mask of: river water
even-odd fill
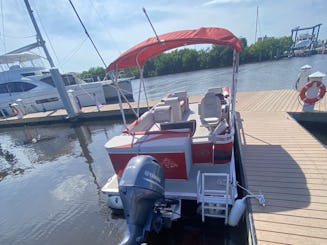
[[[293,58],[259,63],[241,65],[239,69],[238,83],[237,90],[242,91],[273,90],[280,89],[289,89],[294,88],[295,83],[299,73],[300,69],[303,65],[308,64],[312,66],[312,72],[320,71],[327,74],[327,55],[313,55],[315,56]],[[231,86],[231,75],[232,67],[227,68],[213,69],[202,71],[191,72],[164,76],[151,78],[146,79],[145,85],[147,93],[148,99],[158,99],[162,97],[170,91],[187,91],[189,95],[200,95],[205,93],[209,87]],[[133,86],[134,98],[137,98],[139,86],[138,80],[135,80]],[[141,99],[145,101],[145,95],[141,92]],[[160,84],[160,90],[158,87]]]
[[[19,127],[0,130],[0,245],[78,244],[87,245],[118,244],[123,238],[126,226],[124,219],[111,214],[106,205],[106,196],[101,193],[100,188],[113,173],[108,157],[103,146],[108,139],[119,134],[123,127],[120,121],[102,121],[79,125],[72,125],[68,124],[32,127]],[[239,91],[252,90],[265,90],[287,88],[293,88],[300,67],[305,64],[313,65],[313,71],[327,72],[327,56],[320,55],[315,56],[255,64],[241,65],[239,73]],[[208,87],[224,85],[231,79],[228,75],[230,68],[223,68],[179,74],[147,79],[145,83],[150,99],[159,98],[170,91],[185,90],[192,95],[200,94],[206,91]],[[239,244],[235,235],[225,234],[224,230],[218,232],[214,230],[212,237],[221,237],[220,240],[210,240],[210,236],[201,237],[200,232],[189,225],[177,228],[178,233],[166,233],[162,238],[154,237],[152,244]],[[133,85],[135,94],[139,83],[135,81]]]

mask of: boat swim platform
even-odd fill
[[[292,117],[292,113],[297,113],[305,115],[323,114],[326,118],[326,95],[315,107],[316,113],[301,113],[302,107],[298,100],[298,92],[294,90],[277,90],[272,91],[242,92],[238,93],[237,114],[237,125],[243,170],[248,189],[257,194],[262,192],[266,200],[266,207],[261,207],[254,198],[250,202],[249,217],[254,228],[252,232],[252,244],[327,244],[327,147],[321,143],[305,129]]]

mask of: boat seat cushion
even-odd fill
[[[171,106],[167,105],[165,106],[156,106],[154,109],[153,113],[154,117],[154,121],[155,123],[170,122],[172,117],[172,113]]]
[[[180,103],[177,97],[169,97],[164,100],[165,105],[170,105],[172,109],[172,121],[180,121],[182,118],[182,113],[180,105]]]
[[[206,127],[210,127],[215,126],[219,123],[222,113],[221,103],[219,98],[212,92],[208,92],[201,101],[200,108],[200,117],[202,125]]]
[[[154,123],[154,117],[152,112],[148,111],[128,126],[128,128],[123,132],[127,133],[131,133],[148,131],[153,125]]]

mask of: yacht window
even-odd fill
[[[37,103],[35,104],[42,104],[52,102],[59,101],[59,98],[57,97],[51,97],[53,98],[48,98],[34,101]]]
[[[8,93],[9,91],[8,90],[7,83],[3,84],[0,84],[0,94]]]
[[[76,80],[74,76],[70,74],[64,74],[63,73],[62,78],[66,87],[68,85],[72,85],[76,84]]]
[[[37,75],[33,72],[29,72],[31,73],[21,73],[21,75],[25,77]]]
[[[53,81],[51,76],[50,76],[48,77],[47,77],[40,79],[41,81],[51,86],[55,87],[54,81]]]
[[[10,93],[21,92],[25,92],[30,90],[36,87],[35,85],[29,83],[23,82],[12,82],[8,83],[0,84],[0,93]]]

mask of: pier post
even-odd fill
[[[79,114],[81,112],[80,109],[79,105],[78,105],[76,100],[74,96],[74,90],[70,89],[67,92],[69,100],[72,106],[73,110],[75,114]]]
[[[24,108],[23,100],[21,99],[17,99],[16,102],[18,105],[19,109],[24,116],[26,113],[25,106]]]
[[[302,110],[304,112],[313,112],[314,110],[314,108],[315,104],[310,104],[304,103]]]
[[[64,84],[63,80],[57,68],[51,68],[50,71],[51,75],[57,89],[62,102],[67,112],[68,118],[72,118],[77,116],[77,113],[75,113],[73,106],[69,98],[66,90]]]
[[[17,118],[20,119],[22,119],[24,115],[19,106],[17,103],[12,103],[11,105],[13,109],[14,110],[15,110]]]

